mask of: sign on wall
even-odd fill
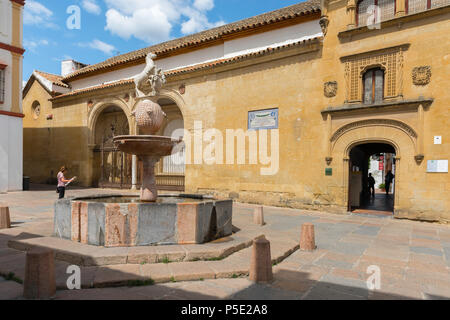
[[[430,173],[448,173],[448,160],[429,160],[428,163],[427,168],[427,172]]]
[[[278,107],[274,109],[270,109],[254,111],[249,111],[248,122],[248,130],[261,130],[278,129],[279,123],[279,112]]]

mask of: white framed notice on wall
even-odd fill
[[[427,166],[427,172],[430,173],[448,173],[448,160],[429,160]]]
[[[251,130],[278,129],[279,123],[279,116],[278,107],[273,109],[260,110],[254,111],[250,111],[248,114],[248,129]]]

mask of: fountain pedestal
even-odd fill
[[[158,199],[158,194],[156,184],[156,180],[154,170],[155,170],[155,166],[159,161],[161,157],[149,156],[144,155],[139,157],[143,164],[143,171],[142,184],[140,196],[141,201],[146,202],[154,202]]]

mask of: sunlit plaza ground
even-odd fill
[[[168,259],[163,262],[151,264],[143,263],[138,264],[128,263],[93,266],[81,266],[82,290],[68,290],[66,282],[69,276],[66,272],[71,263],[55,260],[55,273],[57,289],[56,299],[240,299],[450,299],[450,227],[445,225],[399,220],[384,216],[356,214],[339,215],[322,212],[265,207],[264,212],[266,225],[262,226],[254,225],[252,216],[254,206],[235,202],[233,220],[234,232],[232,236],[217,242],[198,246],[170,246],[167,252],[171,252],[173,257],[194,252],[202,246],[219,248],[241,242],[246,244],[221,261],[207,258],[189,262],[173,262]],[[0,230],[0,299],[23,299],[23,285],[26,254],[22,251],[10,248],[11,243],[30,242],[36,241],[45,247],[53,231],[53,209],[56,194],[52,186],[32,185],[32,191],[14,192],[0,195],[0,202],[9,204],[12,228]],[[274,281],[268,284],[256,284],[248,280],[251,252],[248,240],[263,235],[270,241],[273,264]],[[301,225],[308,222],[315,225],[317,250],[311,252],[300,251],[298,247]],[[378,266],[381,271],[380,290],[368,290],[367,281],[371,274],[367,272],[369,266]],[[85,189],[68,189],[67,197],[118,193],[113,190]],[[65,250],[75,255],[80,248],[70,241],[66,242]],[[113,248],[115,254],[120,255],[131,248]],[[89,254],[96,257],[102,248],[92,248]]]

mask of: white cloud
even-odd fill
[[[225,24],[225,22],[221,21],[214,23],[209,22],[208,17],[203,13],[194,9],[190,8],[185,8],[183,11],[184,15],[190,19],[181,24],[181,32],[184,34],[190,34],[198,32]]]
[[[194,7],[199,10],[202,11],[208,11],[213,9],[214,7],[214,0],[195,0],[194,3]]]
[[[94,40],[88,43],[79,43],[78,45],[81,47],[88,47],[97,50],[101,51],[106,54],[108,55],[112,55],[117,49],[116,50],[115,46],[109,44],[97,39],[94,39]]]
[[[83,8],[88,12],[92,14],[99,15],[100,15],[101,11],[102,11],[100,7],[97,3],[96,0],[83,0],[82,3]]]
[[[27,1],[24,12],[23,17],[23,21],[25,25],[34,25],[46,28],[51,28],[56,29],[59,27],[51,21],[53,14],[53,12],[46,7],[40,3],[36,1]]]
[[[225,22],[211,23],[207,16],[207,11],[211,10],[214,6],[214,0],[104,0],[108,8],[106,15],[106,25],[105,29],[118,36],[124,39],[128,39],[132,37],[151,43],[160,42],[170,39],[171,33],[176,27],[180,27],[182,33],[187,34],[204,30]]]
[[[44,39],[40,40],[32,40],[24,39],[23,44],[26,50],[27,50],[34,53],[36,52],[36,49],[42,46],[47,46],[50,44],[48,40]]]

